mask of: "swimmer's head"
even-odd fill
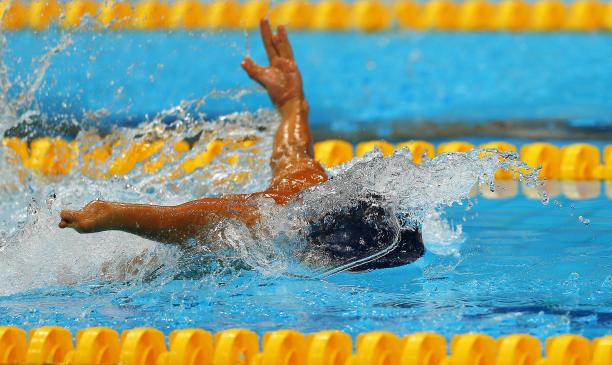
[[[396,244],[391,251],[378,258],[353,266],[349,271],[360,271],[400,266],[412,263],[423,255],[424,249],[421,233],[417,230],[400,227],[396,218],[379,195],[370,194],[344,209],[325,214],[322,218],[312,221],[309,226],[308,237],[308,249],[311,253],[315,252],[321,261],[330,266],[340,266],[375,256],[391,246],[398,240]]]

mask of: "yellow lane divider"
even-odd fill
[[[602,160],[602,152],[594,145],[580,143],[559,147],[549,143],[531,143],[521,146],[519,158],[533,168],[541,167],[539,173],[541,178],[549,179],[574,180],[612,180],[612,145],[605,147]],[[395,148],[401,148],[405,147],[411,150],[415,163],[421,163],[423,157],[433,158],[436,151],[431,143],[424,141],[413,141],[401,143],[395,146],[383,140],[365,141],[357,144],[354,154],[344,141],[331,140],[315,143],[315,158],[328,167],[332,167],[350,160],[355,156],[362,156],[377,146],[386,155],[391,154]],[[469,143],[461,141],[441,143],[437,150],[437,154],[452,152],[466,152],[476,147]],[[518,152],[517,147],[513,144],[501,141],[494,141],[477,146],[478,148],[495,149],[501,152]],[[513,179],[513,172],[501,170],[496,173],[496,179]]]
[[[481,145],[478,147],[485,149],[492,149],[496,150],[501,153],[508,152],[517,152],[517,147],[510,143],[504,142],[490,142]],[[501,169],[495,173],[495,179],[507,180],[511,179],[515,176],[513,172],[505,169]]]
[[[373,141],[369,141],[361,142],[356,145],[356,157],[362,157],[366,153],[372,150],[376,147],[378,147],[385,157],[393,153],[395,148],[392,144],[386,141],[382,140],[375,140]],[[328,165],[324,156],[320,158],[315,155],[315,158],[326,165]],[[348,158],[347,161],[353,158],[353,156],[350,157],[352,158]]]
[[[264,0],[249,0],[242,2],[231,0],[215,0],[211,2],[200,0],[180,0],[176,1],[142,0],[134,3],[124,0],[95,1],[89,0],[72,0],[64,3],[56,0],[1,0],[0,13],[3,29],[10,30],[30,29],[42,30],[61,18],[59,25],[65,28],[80,27],[83,23],[82,18],[88,17],[92,26],[100,28],[149,30],[162,29],[222,29],[255,28],[262,17],[269,14],[273,24],[285,24],[294,29],[336,31],[354,29],[368,32],[385,30],[396,27],[417,30],[460,31],[585,31],[612,30],[612,3],[601,0],[578,0],[568,3],[558,0],[538,0],[532,3],[522,0],[466,0],[462,2],[447,0],[429,0],[423,3],[415,0],[397,0],[391,3],[380,0],[357,0],[352,2],[337,0],[324,0],[317,2],[294,0],[271,2]]]
[[[4,364],[20,364],[139,365],[371,365],[379,364],[394,365],[606,365],[612,364],[612,335],[590,341],[582,336],[569,334],[547,338],[545,345],[545,357],[539,339],[525,334],[515,334],[495,339],[485,334],[469,333],[452,337],[448,354],[446,339],[438,334],[426,332],[416,333],[401,337],[389,332],[371,332],[358,335],[354,352],[351,336],[343,332],[331,330],[306,335],[294,330],[280,330],[264,334],[261,348],[259,338],[254,332],[244,329],[232,329],[219,332],[214,335],[207,331],[197,328],[177,330],[169,334],[169,347],[163,332],[152,328],[138,328],[119,333],[112,329],[103,327],[83,329],[77,332],[75,347],[70,332],[63,327],[41,327],[30,330],[27,337],[25,331],[17,327],[0,327],[0,362]]]
[[[89,176],[98,177],[117,175],[125,175],[140,166],[145,173],[155,173],[167,163],[176,160],[189,151],[196,151],[182,161],[180,167],[183,172],[189,174],[210,164],[224,151],[236,151],[224,163],[236,164],[241,152],[256,153],[255,139],[237,141],[216,139],[204,144],[196,144],[192,147],[185,141],[176,142],[167,152],[166,141],[138,142],[115,141],[104,144],[98,143],[92,146],[76,141],[69,142],[60,138],[38,137],[29,143],[18,138],[12,137],[3,139],[3,146],[9,150],[9,161],[45,175],[66,175],[79,165],[81,172]],[[376,140],[360,142],[355,147],[347,141],[339,140],[328,140],[315,143],[314,148],[315,158],[327,167],[333,167],[349,161],[356,156],[361,156],[377,147],[386,157],[399,148],[408,148],[411,152],[415,163],[420,164],[424,158],[432,158],[437,154],[452,152],[466,152],[476,147],[486,149],[518,153],[522,161],[534,168],[540,167],[539,173],[541,178],[551,180],[575,180],[579,181],[600,180],[612,180],[612,145],[606,146],[602,151],[594,145],[583,143],[576,143],[561,147],[548,143],[541,142],[524,144],[519,149],[513,144],[502,141],[494,141],[475,146],[465,141],[456,141],[441,143],[437,147],[426,141],[417,140],[404,142],[395,145],[383,140]],[[496,179],[502,180],[513,179],[516,172],[501,170],[496,173]]]
[[[60,138],[36,138],[28,145],[24,140],[12,137],[3,139],[3,146],[11,151],[8,157],[9,161],[44,175],[66,175],[81,162],[80,171],[85,175],[96,178],[103,178],[115,175],[125,175],[140,167],[144,173],[154,174],[167,163],[174,161],[192,149],[198,152],[183,161],[180,166],[181,172],[189,174],[210,164],[224,150],[237,152],[221,162],[231,164],[236,164],[241,152],[256,153],[255,140],[214,140],[204,145],[196,144],[193,148],[184,140],[175,143],[169,151],[164,150],[166,143],[163,139],[150,142],[136,142],[126,145],[125,141],[113,141],[106,143],[95,143],[92,147],[85,144],[79,145],[77,141],[68,142]],[[113,150],[117,152],[114,157]]]

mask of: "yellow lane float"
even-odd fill
[[[388,156],[394,152],[394,146],[390,143],[386,141],[382,140],[375,140],[371,141],[367,141],[358,143],[356,147],[356,156],[360,157],[371,151],[375,148],[378,147],[384,156]]]
[[[563,147],[562,152],[560,168],[560,174],[559,178],[565,180],[590,180],[598,178],[597,173],[601,164],[600,163],[600,153],[598,148],[589,144],[573,144],[568,146]]]
[[[349,26],[350,9],[348,5],[342,1],[338,0],[324,0],[314,5],[311,25],[312,29],[319,30],[331,30],[335,31],[344,30]]]
[[[612,2],[611,2],[606,5],[603,6],[605,6],[603,17],[604,18],[602,22],[603,24],[603,28],[607,30],[612,30]]]
[[[204,23],[206,27],[213,29],[233,29],[240,26],[241,16],[241,6],[238,2],[231,0],[217,0],[207,5],[207,9]]]
[[[215,346],[213,358],[213,365],[219,365],[252,364],[256,355],[259,355],[259,341],[258,337],[254,332],[244,329],[231,329],[217,333],[214,338],[214,344]]]
[[[58,19],[62,11],[62,9],[58,2],[54,0],[35,0],[29,3],[29,9],[28,24],[31,29],[38,31],[44,30],[50,26],[50,24]]]
[[[340,331],[332,330],[324,331],[309,336],[309,347],[306,360],[306,364],[311,365],[319,364],[324,365],[345,364],[352,352],[352,340],[350,336]]]
[[[491,365],[495,365],[497,352],[497,342],[491,337],[484,334],[470,333],[468,334],[453,336],[451,340],[451,353],[448,358],[450,364],[470,364]]]
[[[572,3],[571,3],[567,11],[566,29],[578,31],[594,31],[600,29],[604,24],[605,4],[595,0],[578,0]]]
[[[204,4],[195,0],[181,0],[172,4],[169,11],[168,26],[172,29],[196,29],[202,27],[204,24],[204,20],[206,9]]]
[[[498,3],[494,22],[494,28],[499,30],[514,31],[524,31],[529,29],[531,17],[531,5],[525,1],[521,0],[503,0],[502,2]]]
[[[98,19],[102,26],[108,29],[113,29],[128,28],[132,25],[133,11],[131,4],[129,2],[121,1],[108,1],[101,4]]]
[[[109,166],[108,173],[112,175],[123,175],[128,173],[134,169],[137,164],[144,162],[157,153],[164,147],[164,141],[159,140],[154,142],[137,142],[131,145],[125,150],[114,160],[110,162]]]
[[[406,335],[402,340],[400,347],[400,364],[440,364],[446,356],[446,341],[444,337],[435,333],[425,332]]]
[[[326,140],[314,144],[314,155],[315,159],[327,167],[333,167],[347,162],[353,159],[354,156],[353,151],[353,145],[348,142],[341,140]]]
[[[422,6],[418,3],[414,1],[410,0],[400,0],[395,2],[393,7],[394,15],[398,24],[402,28],[407,28],[418,29],[422,28],[421,13],[422,15]]]
[[[541,355],[542,351],[540,341],[535,337],[524,334],[515,334],[503,337],[498,342],[498,349],[496,365],[534,364],[541,360]]]
[[[466,31],[485,31],[493,28],[494,14],[495,14],[496,6],[485,0],[467,0],[461,4],[459,12],[459,29]]]
[[[401,342],[399,337],[392,333],[380,331],[358,334],[357,339],[356,353],[348,358],[346,365],[374,364],[378,364],[399,365],[400,355],[400,348]]]
[[[0,327],[0,363],[5,364],[21,364],[25,362],[27,348],[26,335],[25,331],[17,327],[9,326]]]
[[[425,156],[429,159],[432,159],[435,155],[435,147],[431,143],[424,141],[411,141],[407,142],[404,142],[397,145],[396,148],[408,148],[412,154],[413,160],[415,164],[419,164],[423,161],[423,156]]]
[[[470,143],[461,141],[453,141],[451,142],[442,143],[438,146],[438,150],[437,153],[439,154],[451,152],[467,152],[473,149],[474,149],[474,145]]]
[[[209,142],[204,150],[204,151],[193,157],[186,159],[181,165],[182,169],[189,174],[196,170],[208,165],[216,156],[220,154],[226,144],[221,140],[214,140]]]
[[[9,30],[18,30],[23,28],[26,26],[27,22],[28,9],[18,0],[3,0],[0,4],[0,18],[2,21],[2,29]]]
[[[539,176],[546,179],[558,179],[560,176],[561,152],[560,148],[549,143],[530,143],[532,144],[527,144],[521,147],[520,154],[521,160],[531,167],[535,168],[540,167]]]
[[[367,32],[381,31],[388,28],[391,22],[391,12],[387,5],[379,1],[373,0],[359,0],[352,4],[351,13],[351,22],[354,28]]]
[[[98,327],[81,330],[77,332],[77,344],[73,359],[73,364],[114,364],[119,361],[120,345],[120,337],[118,332],[112,329],[103,327]]]
[[[72,168],[76,163],[79,155],[78,143],[74,142],[69,143],[61,138],[37,138],[32,141],[30,145],[30,150],[27,157],[23,155],[23,151],[20,151],[22,161],[27,161],[24,165],[33,170],[38,171],[46,175],[64,175],[70,172]]]
[[[517,147],[510,143],[505,142],[501,141],[495,141],[480,145],[479,148],[484,149],[495,149],[501,153],[506,152],[517,152]],[[495,177],[496,179],[505,180],[514,178],[516,174],[512,171],[505,169],[501,169],[496,172]]]
[[[169,8],[168,4],[155,0],[145,0],[137,3],[134,9],[132,21],[133,26],[135,29],[146,30],[152,30],[166,28],[169,22]]]
[[[86,19],[95,21],[98,10],[98,3],[88,0],[74,0],[65,4],[64,9],[64,16],[60,20],[60,26],[64,28],[78,28],[85,25],[83,21]]]
[[[256,140],[248,139],[243,141],[223,140],[214,140],[192,147],[187,141],[181,140],[172,142],[172,147],[164,148],[166,142],[162,140],[127,143],[123,141],[101,143],[99,138],[95,141],[67,141],[61,138],[40,137],[29,142],[15,137],[3,138],[2,146],[11,152],[6,154],[8,162],[44,175],[67,175],[77,166],[83,174],[93,178],[102,178],[114,175],[123,175],[132,171],[139,165],[143,173],[154,174],[168,163],[175,161],[189,151],[193,154],[181,162],[179,175],[189,174],[210,164],[218,158],[224,148],[229,152],[219,163],[235,165],[244,153],[257,153]],[[535,168],[540,167],[539,174],[541,178],[552,180],[612,180],[612,145],[606,146],[602,151],[592,144],[573,144],[561,147],[541,142],[522,145],[520,151],[520,159],[529,166]],[[416,164],[421,163],[424,155],[431,159],[437,154],[452,152],[466,153],[475,147],[470,142],[456,141],[440,143],[437,147],[426,141],[412,141],[401,143],[396,146],[384,140],[363,141],[355,146],[347,141],[339,140],[326,140],[315,143],[314,148],[315,159],[327,167],[332,167],[348,162],[355,156],[360,157],[377,146],[386,157],[399,148],[409,148]],[[517,147],[507,142],[498,141],[482,144],[478,148],[493,148],[502,152],[517,151]],[[501,170],[496,173],[496,179],[513,179],[517,172]]]
[[[60,26],[66,28],[80,28],[83,24],[82,17],[88,17],[100,24],[104,28],[116,30],[126,29],[145,30],[172,29],[255,29],[261,18],[269,16],[274,25],[284,24],[293,29],[327,31],[355,29],[367,32],[385,31],[398,27],[403,29],[445,31],[488,31],[492,30],[513,31],[596,31],[612,29],[612,3],[600,0],[576,0],[567,3],[560,0],[538,0],[532,3],[521,0],[503,0],[499,2],[488,0],[465,0],[461,2],[450,0],[430,0],[423,2],[412,0],[397,0],[390,2],[378,0],[324,0],[320,1],[292,0],[273,2],[266,0],[248,0],[244,2],[233,0],[215,0],[210,2],[201,0],[143,0],[132,2],[124,0],[71,0],[61,6],[57,0],[0,0],[2,29],[15,31],[28,28],[39,31],[45,29],[61,15]]]
[[[548,365],[567,364],[569,359],[571,359],[571,363],[589,365],[591,358],[591,343],[585,338],[581,336],[569,334],[546,338],[546,350],[547,358],[545,364]]]
[[[458,16],[458,5],[450,0],[431,0],[425,4],[421,13],[423,20],[422,26],[426,29],[448,31],[456,29]]]
[[[289,0],[273,6],[270,16],[270,19],[273,25],[285,25],[292,29],[305,29],[310,26],[313,12],[313,6],[311,3],[301,0]]]
[[[535,3],[532,7],[531,30],[540,31],[553,31],[562,29],[564,27],[566,18],[566,7],[564,3],[558,0],[542,0]]]
[[[246,29],[256,29],[259,25],[260,20],[267,16],[270,9],[270,5],[268,1],[264,0],[249,0],[242,4],[242,8],[240,22],[240,26]]]
[[[603,365],[612,363],[612,334],[607,336],[593,340],[593,352],[592,361],[591,365]]]
[[[74,350],[71,333],[65,328],[53,326],[32,329],[29,333],[28,346],[25,363],[28,364],[58,364],[66,362],[70,362],[73,360]]]
[[[462,364],[501,365],[531,364],[536,365],[609,365],[611,360],[612,339],[610,335],[590,341],[582,336],[567,334],[546,339],[544,356],[539,339],[525,334],[513,334],[496,339],[485,334],[471,333],[453,336],[448,354],[445,338],[437,334],[424,332],[411,334],[401,338],[390,332],[380,331],[359,334],[356,339],[356,349],[353,353],[352,337],[340,331],[330,330],[307,335],[295,330],[287,329],[270,332],[263,335],[261,348],[258,335],[246,329],[231,329],[212,334],[204,330],[195,328],[177,330],[170,333],[168,349],[164,333],[152,328],[136,328],[124,332],[120,335],[112,329],[101,327],[84,329],[77,332],[75,349],[70,331],[61,327],[44,327],[31,329],[26,343],[26,332],[16,327],[0,325],[0,359],[1,363],[39,365],[45,364],[132,365],[233,365],[238,364],[261,365],[353,365],[372,364],[401,365],[419,364],[436,365]]]
[[[213,337],[209,332],[201,329],[184,329],[171,332],[169,336],[170,342],[170,351],[160,354],[156,361],[156,365],[212,365],[213,357]]]
[[[154,365],[159,356],[167,351],[164,336],[162,332],[156,329],[150,328],[136,328],[123,333],[121,341],[121,349],[119,357],[119,363],[127,365]]]

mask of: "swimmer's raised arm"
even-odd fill
[[[275,141],[276,145],[272,158],[274,170],[274,160],[283,156],[311,158],[308,153],[312,141],[308,125],[308,105],[305,99],[300,71],[297,66],[285,27],[279,25],[276,35],[272,33],[268,20],[263,19],[260,24],[261,35],[270,65],[265,67],[256,64],[248,57],[243,60],[242,66],[251,78],[256,81],[265,88],[271,100],[281,115],[282,122],[277,131]]]
[[[200,239],[205,236],[209,229],[224,219],[236,219],[250,226],[258,220],[257,208],[254,202],[249,200],[249,195],[232,195],[225,197],[200,199],[176,206],[163,206],[110,202],[100,200],[92,201],[79,211],[65,210],[61,212],[60,228],[73,228],[80,233],[93,233],[112,230],[123,231],[159,242],[175,244],[182,244],[191,239]]]
[[[271,166],[273,174],[272,183],[267,192],[279,195],[290,195],[310,186],[318,184],[327,180],[327,176],[323,167],[313,158],[312,147],[312,138],[308,122],[308,105],[304,95],[301,75],[296,63],[291,45],[284,26],[279,26],[276,34],[273,34],[268,21],[264,19],[260,24],[260,31],[269,62],[269,66],[265,67],[256,64],[249,58],[244,59],[242,66],[251,78],[256,81],[266,89],[271,100],[276,107],[282,120],[276,132],[271,159]]]

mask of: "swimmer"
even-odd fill
[[[91,233],[112,230],[124,231],[158,242],[172,244],[184,244],[191,240],[198,240],[224,220],[230,219],[239,221],[252,228],[259,220],[259,206],[262,197],[273,199],[276,204],[285,205],[301,191],[326,182],[328,178],[325,170],[313,157],[312,138],[308,122],[308,104],[304,95],[302,81],[285,28],[280,25],[274,35],[267,19],[260,22],[261,35],[269,63],[266,67],[257,64],[247,56],[240,65],[251,78],[264,87],[282,119],[274,138],[271,160],[272,180],[268,188],[261,192],[200,199],[175,206],[159,206],[94,200],[78,211],[62,210],[59,228],[72,228],[81,233]],[[381,257],[353,268],[353,270],[362,270],[398,266],[412,262],[422,256],[424,249],[420,232],[415,229],[404,229],[398,234],[397,229],[375,221],[386,214],[378,196],[367,201],[357,202],[350,210],[312,222],[308,235],[312,249],[326,254],[332,262],[346,260],[347,255],[358,257],[361,252],[366,252],[381,242],[391,245],[397,242],[393,250]]]

